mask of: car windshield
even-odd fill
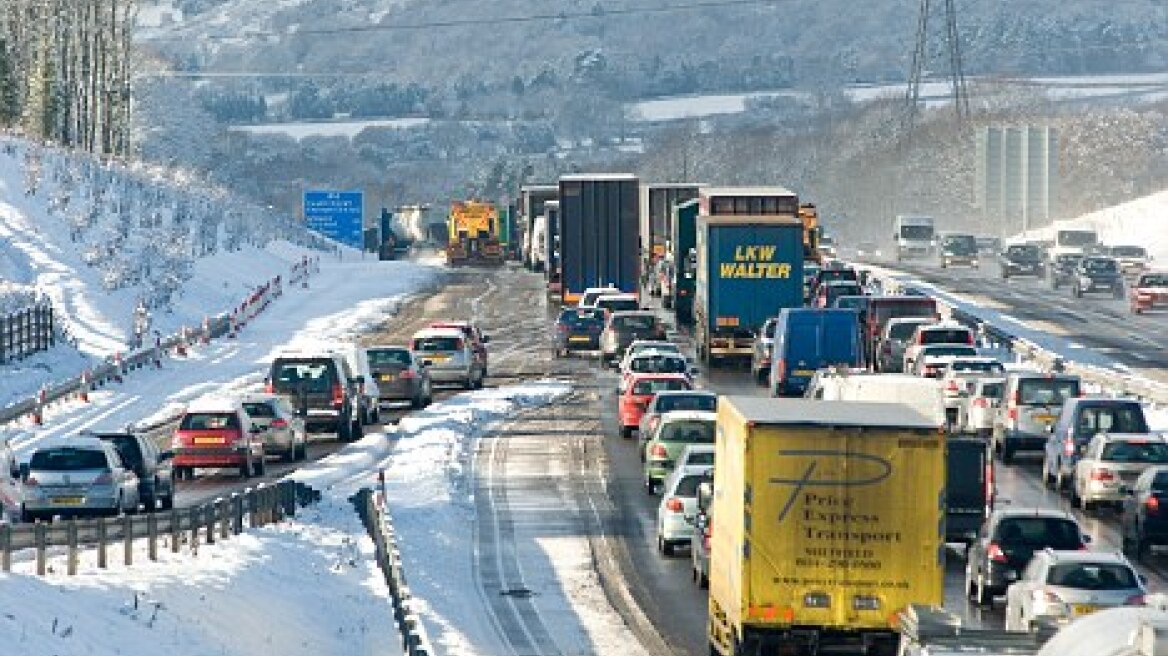
[[[690,389],[689,383],[682,379],[653,379],[637,381],[633,386],[632,391],[633,395],[650,395],[662,391],[669,391],[686,390]]]
[[[1137,286],[1142,287],[1168,287],[1168,274],[1155,274],[1153,275],[1146,275],[1141,277]]]
[[[412,349],[416,352],[428,352],[457,351],[463,349],[463,339],[451,336],[433,336],[416,338],[412,341]]]
[[[199,412],[186,414],[182,419],[179,428],[183,430],[205,430],[236,429],[240,428],[238,416],[234,413],[206,413]]]
[[[684,464],[691,465],[713,465],[715,456],[714,451],[701,451],[693,452],[691,451],[687,456]]]
[[[684,475],[677,483],[672,496],[677,497],[696,498],[698,488],[703,481],[710,480],[705,475]]]
[[[1084,435],[1093,435],[1098,432],[1144,434],[1150,432],[1141,407],[1134,403],[1125,403],[1121,405],[1089,406],[1081,408],[1078,418],[1077,431]]]
[[[331,389],[333,380],[332,369],[326,362],[316,361],[282,361],[277,365],[274,377],[274,383],[278,389],[305,389],[310,392],[327,392]]]
[[[1072,520],[1054,517],[1010,517],[1002,520],[998,525],[996,541],[1004,546],[1017,547],[1033,547],[1037,548],[1050,547],[1063,550],[1074,550],[1082,546],[1081,532],[1077,524]]]
[[[1064,254],[1056,257],[1056,263],[1063,266],[1075,266],[1083,259],[1083,255],[1073,254]]]
[[[596,302],[596,307],[613,311],[629,311],[641,309],[636,299],[632,298],[617,298],[615,299],[601,298]]]
[[[1148,463],[1161,464],[1168,463],[1168,445],[1159,440],[1118,440],[1107,443],[1103,448],[1101,459],[1112,462],[1123,463]]]
[[[1094,563],[1072,562],[1053,565],[1048,574],[1047,583],[1057,586],[1087,590],[1120,590],[1135,589],[1139,587],[1138,580],[1131,568],[1120,563]]]
[[[971,333],[967,328],[935,328],[933,329],[925,330],[921,332],[921,344],[969,344],[972,342]]]
[[[102,469],[108,468],[105,452],[100,449],[68,447],[58,447],[38,450],[31,457],[29,466],[31,470],[46,471],[76,471]]]
[[[646,315],[632,315],[630,316],[622,316],[614,317],[612,321],[613,327],[619,330],[650,330],[654,328],[655,324],[655,317]]]
[[[1035,246],[1026,245],[1022,246],[1011,246],[1007,252],[1008,257],[1021,260],[1035,260],[1040,259],[1041,255],[1040,249]]]
[[[850,284],[832,284],[827,286],[826,291],[827,295],[831,297],[846,296],[858,296],[862,294],[862,291],[858,285],[849,283]]]
[[[411,354],[407,349],[401,348],[390,349],[382,348],[367,350],[367,358],[370,366],[374,367],[392,365],[400,365],[409,366],[411,363]]]
[[[889,338],[904,340],[910,338],[916,330],[923,322],[901,322],[891,324],[889,328]]]
[[[1117,246],[1112,248],[1110,252],[1112,256],[1117,257],[1141,258],[1146,256],[1146,252],[1143,247],[1135,246]]]
[[[989,398],[994,398],[999,399],[1002,397],[1004,389],[1004,382],[994,382],[992,383],[984,383],[981,388],[981,396]]]
[[[926,358],[936,358],[956,356],[968,356],[977,355],[976,350],[972,346],[945,345],[929,345],[923,350],[922,356]]]
[[[657,397],[657,411],[661,413],[683,410],[707,411],[711,412],[716,411],[717,397],[709,394],[695,394],[693,395],[669,395]]]
[[[924,225],[901,225],[899,231],[900,237],[904,239],[919,240],[932,239],[934,232],[933,226]]]
[[[999,362],[994,361],[968,360],[956,360],[951,363],[950,367],[954,372],[965,373],[984,373],[999,374],[1004,373],[1004,366]]]
[[[630,370],[636,373],[684,373],[688,372],[689,367],[684,359],[673,357],[652,356],[636,357],[630,364]]]
[[[1168,471],[1160,471],[1155,474],[1150,486],[1151,490],[1158,492],[1168,493]]]
[[[973,236],[951,236],[943,239],[942,246],[944,251],[955,254],[971,254],[976,252],[977,248],[977,243]]]
[[[594,308],[578,308],[564,310],[558,319],[558,323],[574,328],[585,328],[591,325],[598,325],[602,323],[606,315],[604,309]]]
[[[1096,244],[1098,240],[1097,233],[1089,231],[1061,230],[1057,232],[1056,241],[1057,245],[1075,247],[1088,246]]]
[[[1115,261],[1110,259],[1088,258],[1083,261],[1083,266],[1087,271],[1095,273],[1113,273],[1117,271],[1117,266]]]
[[[274,418],[276,414],[274,406],[268,402],[244,402],[243,406],[250,418]]]
[[[1020,381],[1018,387],[1018,403],[1025,405],[1052,405],[1061,406],[1065,400],[1079,396],[1080,387],[1078,379],[1034,378],[1029,378]]]
[[[834,300],[834,307],[844,309],[862,309],[865,302],[865,297],[858,295],[844,295]]]
[[[713,444],[715,440],[715,425],[713,421],[703,420],[680,420],[666,423],[662,426],[658,436],[659,441],[670,442],[703,443]]]

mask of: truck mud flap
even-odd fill
[[[898,635],[892,631],[848,631],[818,627],[794,627],[786,629],[745,629],[742,642],[734,652],[734,656],[761,656],[780,653],[784,656],[822,656],[833,655],[878,656],[896,656],[899,644]]]

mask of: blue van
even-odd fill
[[[830,366],[859,367],[863,365],[863,353],[860,340],[858,311],[854,309],[786,308],[780,311],[775,331],[773,354],[769,384],[772,396],[802,396],[815,370]]]

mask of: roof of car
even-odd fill
[[[604,299],[634,300],[637,300],[637,295],[632,293],[621,292],[617,293],[608,293],[602,294],[595,300],[598,302]]]
[[[202,412],[236,412],[240,407],[240,402],[239,398],[220,396],[203,396],[192,401],[187,405],[187,413]]]
[[[1130,564],[1122,554],[1116,552],[1084,550],[1058,550],[1047,548],[1035,553],[1040,553],[1058,562],[1080,562],[1103,563]]]
[[[650,379],[655,380],[661,379],[668,380],[679,380],[689,382],[689,378],[686,374],[678,373],[653,373],[649,372],[643,373],[635,373],[630,373],[630,383],[634,383],[642,380],[646,380]]]
[[[367,345],[363,347],[366,352],[378,350],[396,350],[409,352],[410,350],[409,346],[405,345],[390,345],[376,344],[374,345]]]
[[[992,517],[1002,518],[1021,517],[1046,517],[1064,519],[1076,521],[1073,515],[1067,511],[1051,507],[1000,507],[993,510]]]
[[[667,342],[659,340],[636,339],[630,343],[628,349],[639,348],[654,348],[671,351],[676,350],[680,351],[680,346],[672,342]]]
[[[692,396],[696,395],[718,397],[717,393],[707,390],[664,390],[656,394],[657,398],[672,396]]]
[[[65,435],[54,436],[42,441],[38,442],[32,452],[55,448],[97,449],[104,450],[106,442],[95,435],[83,433],[79,434]]]
[[[656,314],[652,311],[648,310],[627,310],[623,311],[617,311],[612,313],[611,318],[617,318],[633,316],[646,316],[656,318]]]
[[[959,362],[968,363],[976,362],[979,363],[990,363],[1001,364],[1000,360],[992,356],[978,355],[959,355],[957,356],[951,356],[952,358],[950,364]]]
[[[1095,434],[1094,438],[1103,441],[1125,441],[1142,442],[1153,441],[1166,442],[1165,436],[1157,433],[1114,433],[1100,432]]]
[[[280,397],[274,393],[256,391],[258,392],[249,392],[242,395],[240,399],[242,403],[251,403],[277,401]]]
[[[461,338],[465,336],[462,331],[456,328],[424,328],[414,333],[413,338],[442,337],[454,337]]]
[[[677,410],[664,413],[661,420],[662,424],[678,421],[692,421],[696,420],[705,421],[716,421],[717,416],[716,412],[695,410]]]

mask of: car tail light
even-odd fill
[[[775,376],[776,380],[785,380],[786,364],[785,359],[780,358],[776,361],[775,366]]]
[[[708,551],[710,547],[711,533],[711,524],[707,519],[703,533],[703,548]]]
[[[1064,455],[1072,458],[1075,454],[1075,445],[1073,439],[1069,438],[1064,441]]]
[[[271,422],[270,427],[274,429],[283,429],[287,428],[289,424],[287,420],[283,418],[276,418]]]
[[[417,377],[414,371],[410,369],[405,369],[399,374],[401,379],[411,379]]]
[[[34,475],[29,475],[23,482],[24,485],[28,487],[35,487],[39,485],[39,482]]]
[[[335,384],[332,388],[332,404],[335,406],[339,406],[343,404],[344,397],[343,394],[343,387],[339,384]]]
[[[1127,597],[1124,602],[1124,606],[1141,606],[1146,605],[1146,600],[1144,594],[1138,594]]]
[[[1111,470],[1105,469],[1093,469],[1090,475],[1090,479],[1096,481],[1111,481],[1115,480],[1115,475]]]
[[[975,344],[974,337],[972,332],[967,332],[966,344],[971,345],[971,346]]]
[[[990,558],[992,560],[996,562],[1007,562],[1007,557],[1001,548],[997,543],[990,543],[987,549],[987,554]]]
[[[666,509],[671,512],[677,513],[684,512],[684,505],[680,498],[675,497],[671,497],[666,503]]]
[[[1016,421],[1018,418],[1018,408],[1011,406],[1007,412],[1007,418],[1012,421]]]
[[[655,444],[651,450],[651,455],[655,457],[666,458],[668,457],[668,452],[666,448],[663,444],[657,443],[659,444]]]
[[[972,407],[984,408],[988,407],[987,399],[984,397],[978,397],[972,400]]]
[[[984,473],[984,495],[987,512],[994,506],[995,491],[994,468],[991,460],[985,464]]]
[[[111,485],[113,482],[113,477],[112,472],[108,471],[104,471],[98,476],[93,480],[93,485]]]
[[[959,387],[956,380],[949,380],[946,385],[945,390],[948,392],[959,392]]]
[[[1064,603],[1062,598],[1054,592],[1046,589],[1035,590],[1034,594],[1037,599],[1049,603]]]
[[[265,383],[264,389],[266,393],[274,393],[274,384],[270,380]]]
[[[1157,497],[1153,496],[1149,496],[1144,502],[1145,508],[1147,513],[1152,514],[1157,514],[1159,507],[1160,503]]]

